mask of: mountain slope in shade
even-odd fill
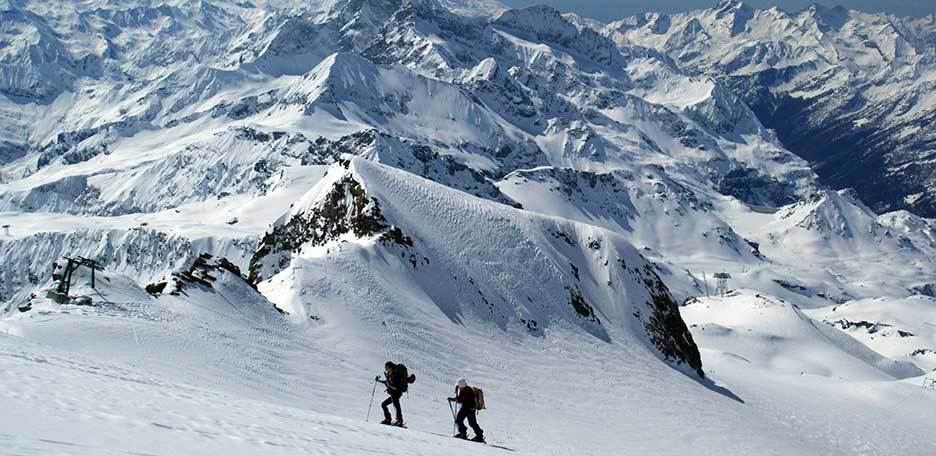
[[[716,77],[751,107],[765,126],[774,129],[785,147],[810,162],[825,184],[837,189],[851,187],[876,211],[906,209],[929,218],[936,214],[933,196],[936,185],[932,156],[936,113],[934,77],[936,70],[932,49],[936,34],[933,17],[901,18],[882,13],[875,14],[818,5],[793,13],[774,8],[758,11],[739,1],[722,1],[714,8],[678,14],[646,14],[610,24],[602,31],[622,46],[642,45],[672,56],[682,67],[694,73]]]

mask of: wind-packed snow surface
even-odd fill
[[[767,42],[786,33],[772,25],[792,16],[728,4],[693,14],[629,19],[608,27],[545,7],[510,10],[488,1],[391,0],[94,2],[0,2],[0,253],[0,444],[12,454],[479,454],[931,454],[936,392],[922,388],[936,361],[936,222],[907,211],[876,213],[881,208],[925,209],[930,194],[905,195],[906,205],[865,204],[866,190],[830,190],[773,126],[739,81],[799,61],[788,82],[771,85],[772,95],[824,100],[823,90],[840,83],[868,95],[866,110],[889,97],[866,87],[899,87],[920,95],[890,122],[864,121],[861,128],[880,128],[880,145],[897,138],[909,148],[927,141],[906,125],[928,125],[930,59],[915,51],[932,29],[925,22],[815,8],[796,15],[802,42],[757,64],[738,42]],[[409,429],[381,427],[380,389],[366,421],[373,380],[387,359],[404,362],[418,378],[402,401]],[[446,397],[460,376],[483,388],[488,408],[479,417],[490,445],[454,441]],[[74,271],[68,297],[56,290],[69,257],[97,260],[94,288],[87,266]],[[806,80],[821,70],[827,77],[808,94]],[[730,274],[727,290],[716,290],[715,273]],[[883,55],[853,47],[861,35]],[[907,41],[888,42],[887,20]],[[905,176],[927,167],[915,154]],[[697,50],[701,32],[713,35]]]

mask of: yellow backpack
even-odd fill
[[[485,409],[485,404],[483,390],[477,387],[472,387],[474,393],[475,401],[475,409],[480,410]]]

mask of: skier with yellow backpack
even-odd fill
[[[467,439],[467,428],[464,423],[465,419],[467,418],[468,423],[475,432],[475,436],[471,439],[472,441],[484,443],[483,430],[478,426],[476,412],[484,408],[484,400],[483,391],[479,388],[469,386],[465,379],[459,379],[455,388],[455,397],[449,397],[447,401],[456,403],[460,406],[454,418],[458,428],[458,433],[453,436],[456,438]]]

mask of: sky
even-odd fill
[[[650,11],[675,12],[711,7],[717,4],[719,0],[545,0],[499,0],[508,7],[521,7],[539,4],[547,4],[565,12],[574,12],[584,16],[607,22],[632,15]],[[840,5],[850,9],[855,9],[872,12],[884,11],[902,16],[923,16],[936,11],[936,0],[850,0],[828,1],[804,0],[744,0],[753,7],[766,8],[776,5],[787,11],[796,11],[804,8],[813,3],[820,3],[830,6]]]

